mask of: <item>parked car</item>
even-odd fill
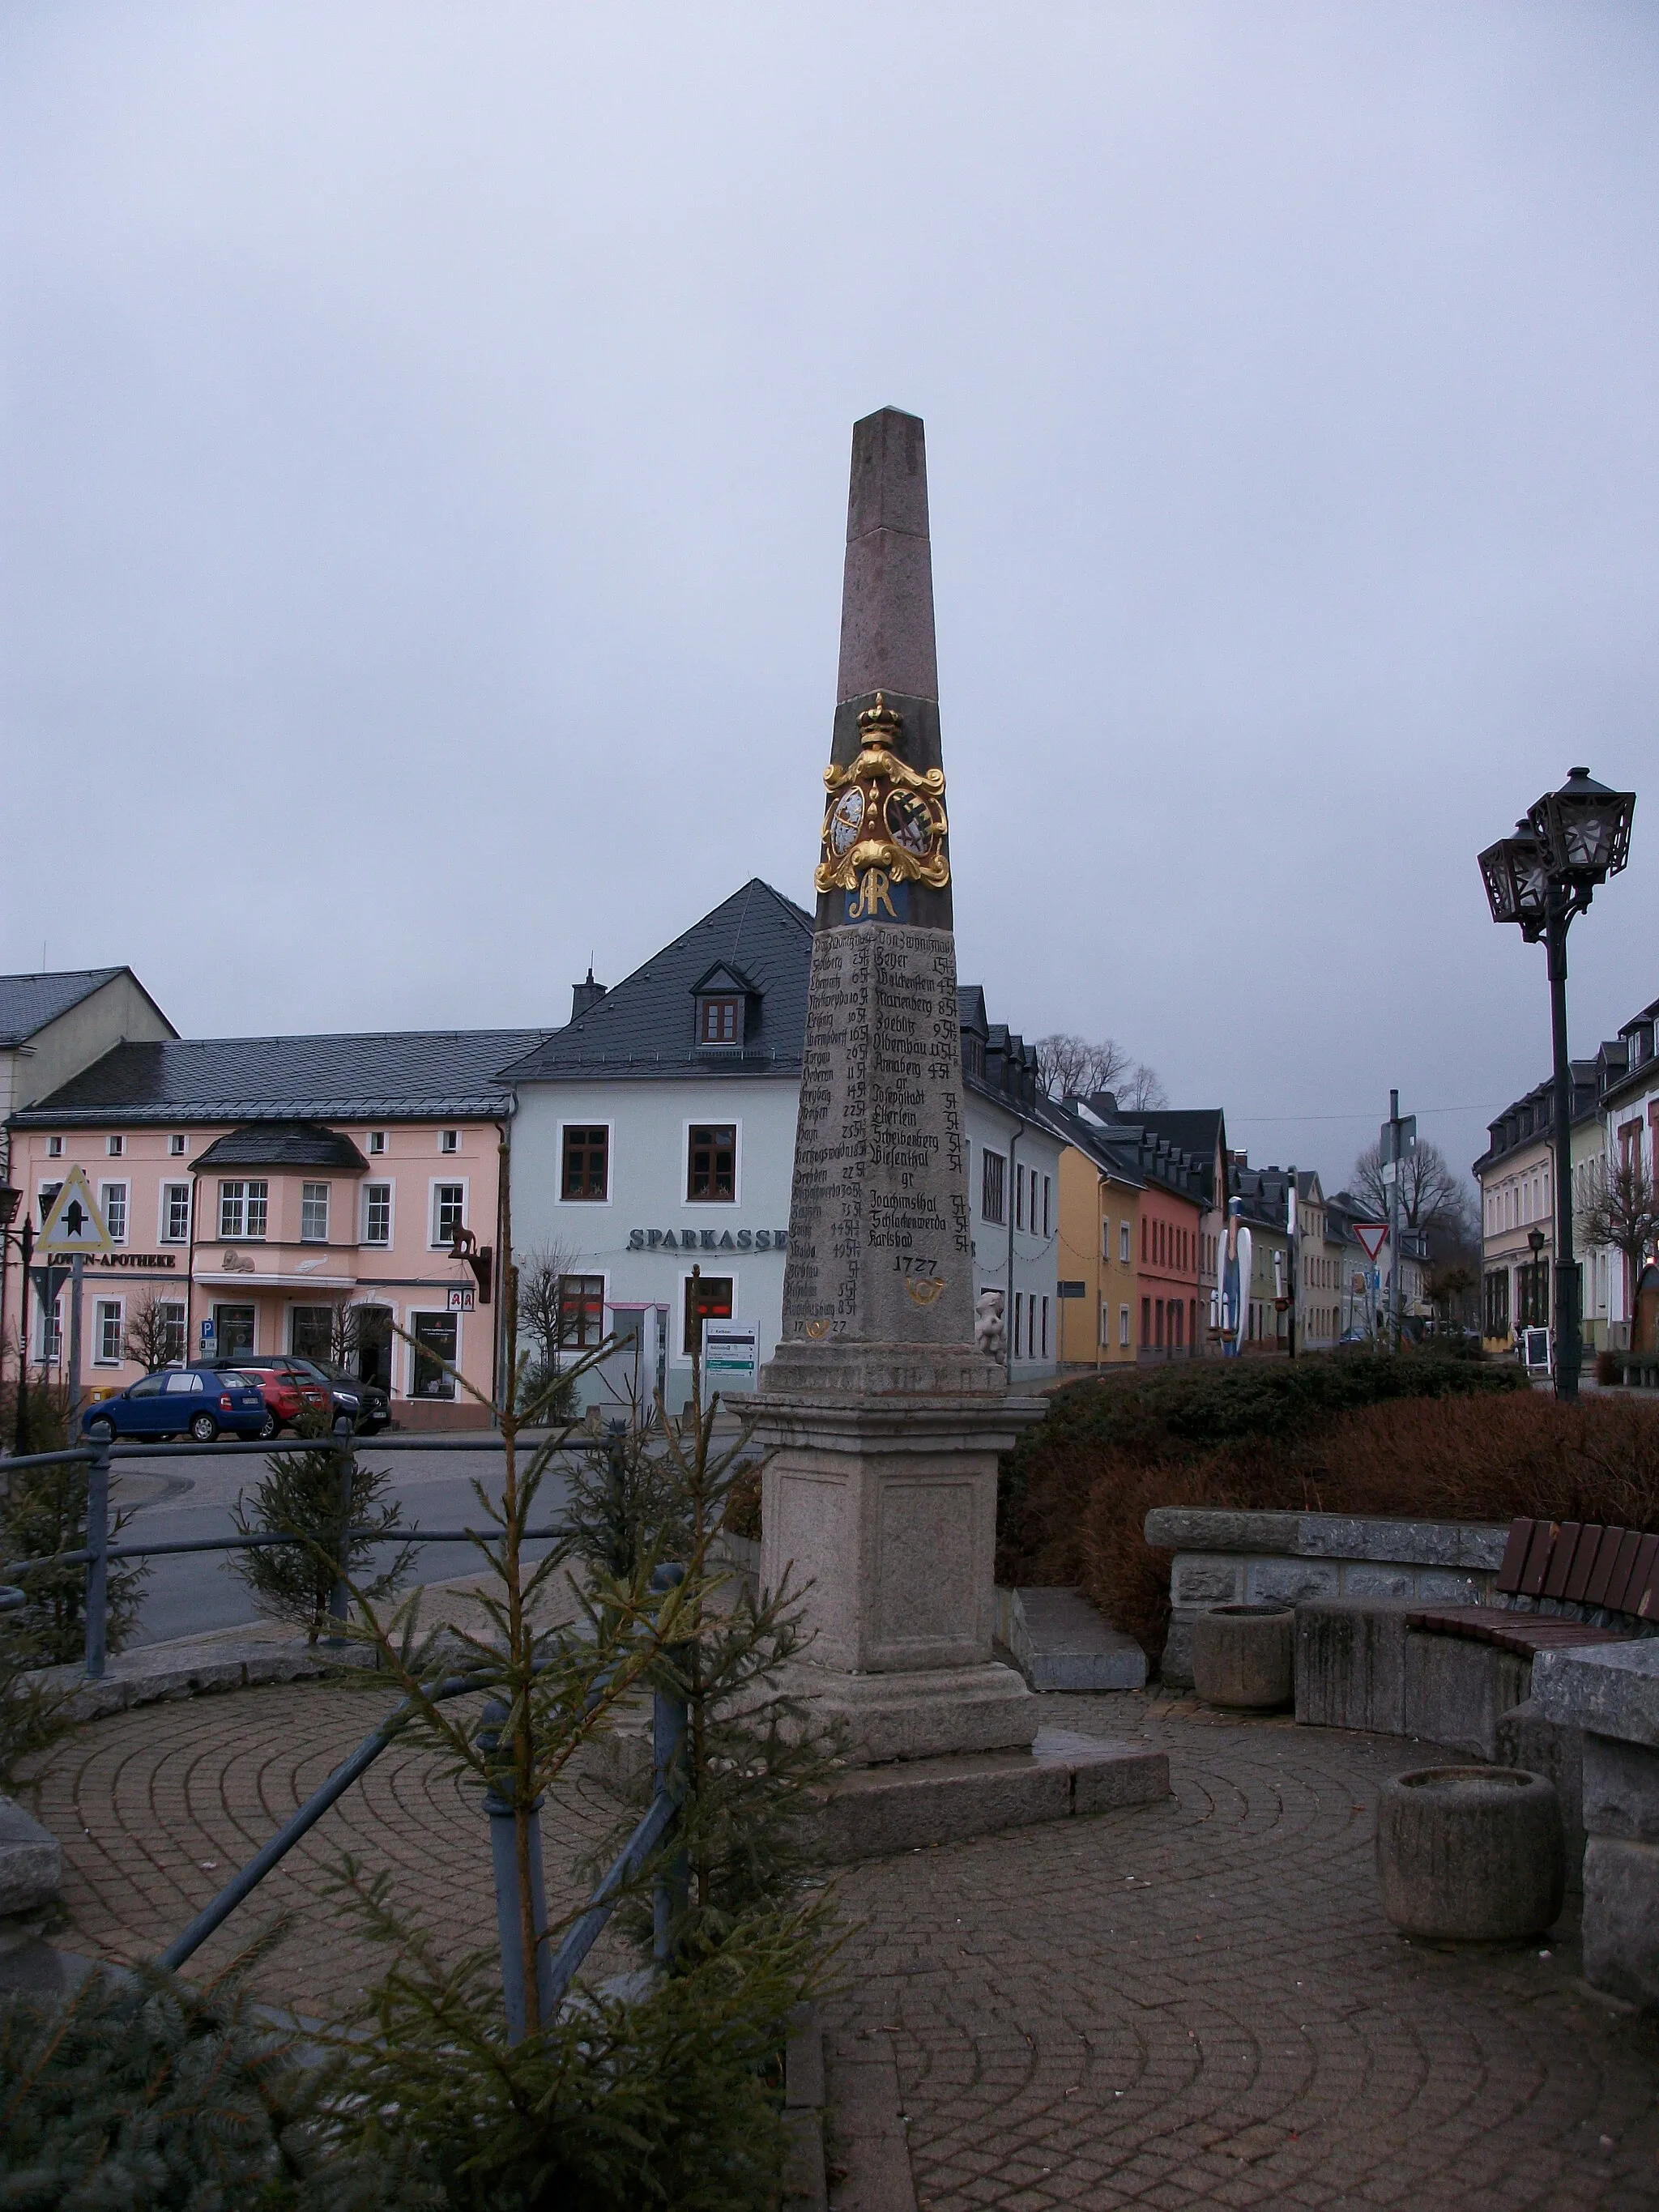
[[[295,1384],[326,1392],[337,1432],[349,1430],[366,1434],[374,1434],[391,1425],[388,1394],[379,1385],[359,1381],[345,1370],[293,1354],[246,1354],[204,1363],[207,1365],[286,1377]]]
[[[325,1385],[278,1370],[245,1367],[242,1370],[261,1388],[269,1416],[268,1425],[260,1434],[274,1437],[288,1428],[297,1432],[302,1413],[312,1413],[326,1419],[331,1411],[331,1395]]]
[[[186,1433],[198,1442],[210,1442],[224,1431],[248,1439],[268,1433],[269,1410],[257,1379],[234,1369],[171,1368],[149,1374],[118,1393],[89,1405],[82,1414],[82,1435],[95,1440],[173,1437]]]

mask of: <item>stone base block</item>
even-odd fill
[[[1296,1607],[1295,1710],[1297,1720],[1303,1724],[1399,1734],[1406,1733],[1405,1664],[1407,1629],[1405,1608],[1380,1600],[1340,1600],[1304,1601]]]
[[[844,1674],[802,1662],[783,1671],[778,1687],[786,1693],[809,1702],[815,1718],[843,1732],[848,1762],[866,1765],[1001,1750],[1028,1750],[1039,1726],[1037,1704],[1018,1673],[998,1662],[978,1666],[879,1674]]]
[[[1498,1726],[1500,1717],[1529,1697],[1532,1666],[1530,1658],[1451,1636],[1408,1629],[1406,1640],[1404,1734],[1493,1762],[1498,1755]]]
[[[1583,1945],[1585,1975],[1593,1986],[1642,2005],[1659,2006],[1659,1845],[1592,1834],[1586,1847],[1583,1866]]]
[[[1143,1689],[1146,1677],[1146,1655],[1133,1638],[1111,1627],[1076,1588],[998,1589],[998,1637],[1012,1654],[1025,1681],[1034,1692],[1109,1692]]]
[[[62,1850],[58,1839],[10,1799],[0,1796],[0,1916],[29,1913],[58,1897],[62,1880]]]
[[[816,1854],[827,1863],[843,1863],[970,1838],[1050,1820],[1161,1802],[1170,1795],[1167,1756],[1140,1745],[1044,1729],[1027,1752],[927,1759],[854,1771],[836,1778],[825,1791],[817,1821]]]
[[[1593,1733],[1581,1734],[1583,1747],[1583,1817],[1585,1826],[1596,1834],[1620,1840],[1659,1845],[1659,1753],[1646,1744],[1620,1741]],[[1581,1735],[1579,1731],[1563,1727],[1563,1735]]]

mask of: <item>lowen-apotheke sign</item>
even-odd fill
[[[632,1250],[663,1249],[687,1251],[751,1250],[785,1250],[788,1245],[787,1230],[725,1231],[685,1229],[681,1231],[633,1228],[629,1231],[628,1249]]]
[[[172,1253],[160,1254],[135,1253],[118,1250],[101,1256],[94,1263],[90,1272],[96,1273],[102,1270],[126,1268],[144,1270],[176,1269],[177,1255]]]

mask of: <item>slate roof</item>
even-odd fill
[[[516,1084],[614,1078],[667,1079],[688,1074],[798,1074],[805,1034],[813,927],[812,917],[761,879],[754,878],[567,1025],[500,1068],[502,1079]],[[694,988],[720,964],[738,970],[759,997],[746,1016],[743,1047],[700,1050],[695,1041]]]
[[[511,1110],[511,1095],[496,1071],[531,1050],[548,1033],[536,1029],[126,1042],[118,1046],[54,1092],[12,1118],[12,1126],[25,1127],[286,1121],[386,1121],[495,1117]]]
[[[348,1136],[313,1121],[276,1121],[246,1124],[227,1133],[208,1146],[194,1164],[196,1169],[237,1167],[289,1170],[313,1167],[350,1174],[366,1173],[369,1162]]]
[[[123,967],[114,966],[88,970],[0,975],[0,1048],[17,1047],[100,988],[127,972]]]

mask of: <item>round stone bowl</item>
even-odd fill
[[[1513,1942],[1536,1936],[1553,1923],[1562,1910],[1565,1874],[1565,1832],[1556,1790],[1547,1777],[1504,1767],[1461,1766],[1421,1770],[1389,1778],[1381,1785],[1375,1851],[1383,1905],[1389,1919],[1408,1935],[1442,1941]]]
[[[1199,1697],[1207,1703],[1232,1710],[1272,1711],[1289,1705],[1293,1693],[1294,1609],[1278,1604],[1231,1604],[1212,1608],[1193,1622],[1190,1649],[1194,1686]]]

